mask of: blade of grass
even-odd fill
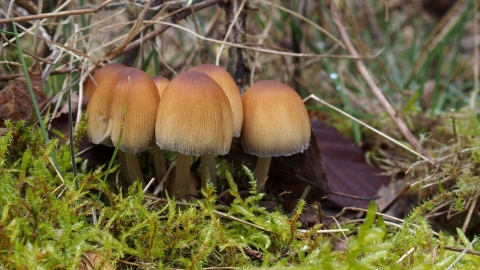
[[[74,175],[76,191],[80,187],[78,186],[77,171],[75,157],[74,141],[73,130],[73,121],[72,110],[71,99],[72,89],[71,84],[69,88],[68,99],[68,117],[69,137],[69,144],[72,162],[72,168]]]
[[[19,35],[17,30],[16,25],[12,17],[12,21],[15,39],[18,48],[18,52],[20,60],[22,65],[22,69],[26,79],[27,85],[32,102],[36,116],[38,120],[40,126],[46,143],[49,143],[50,141],[38,106],[32,86],[26,64],[25,59],[23,55],[23,50],[21,46],[21,43],[19,39]],[[62,173],[59,165],[55,155],[51,153],[52,162],[54,165],[56,170],[61,178],[63,179]]]

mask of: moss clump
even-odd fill
[[[246,198],[241,197],[229,171],[225,169],[223,173],[230,187],[230,192],[235,199],[230,206],[217,205],[213,186],[209,185],[203,192],[204,199],[192,204],[147,196],[136,183],[129,188],[127,194],[116,193],[103,180],[105,172],[102,167],[95,171],[87,171],[79,159],[74,166],[80,167],[75,177],[72,169],[69,148],[54,141],[47,144],[42,143],[40,132],[21,123],[15,125],[7,123],[9,131],[0,137],[0,167],[2,174],[0,205],[0,268],[11,269],[76,269],[86,254],[101,254],[101,264],[113,263],[117,267],[166,268],[239,267],[281,268],[294,266],[299,269],[370,269],[384,268],[395,269],[439,269],[455,260],[458,254],[442,247],[455,244],[453,238],[442,234],[435,236],[427,222],[419,218],[416,227],[410,222],[404,224],[400,230],[389,230],[381,218],[376,219],[376,205],[372,203],[363,224],[352,226],[353,234],[348,235],[347,249],[343,251],[334,250],[331,236],[317,232],[323,225],[319,224],[306,231],[299,231],[299,217],[305,205],[304,201],[299,202],[296,211],[290,216],[279,211],[269,212],[258,204],[264,195],[257,193],[253,176],[247,168],[241,169],[251,180],[251,194]],[[467,255],[457,264],[468,269],[474,269],[480,259],[473,255]],[[56,171],[49,159],[52,153],[57,157],[61,174]],[[397,262],[413,246],[415,250],[407,259]],[[437,249],[436,262],[432,259],[433,249]],[[100,189],[104,195],[102,200],[97,199]]]

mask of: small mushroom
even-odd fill
[[[241,138],[243,147],[246,153],[258,156],[257,164],[254,171],[254,175],[257,179],[257,186],[260,191],[263,191],[268,173],[272,156],[288,156],[300,152],[308,148],[311,132],[309,118],[305,106],[300,97],[293,89],[286,85],[272,80],[265,80],[256,83],[247,89],[242,98],[244,113],[244,119]]]
[[[204,73],[212,78],[217,83],[220,85],[228,99],[233,113],[233,129],[234,127],[233,136],[236,137],[240,137],[243,120],[243,112],[241,96],[237,85],[229,73],[221,67],[213,64],[204,64],[193,67],[189,70],[196,71]],[[212,183],[216,186],[216,175],[215,156],[210,154],[205,154],[201,156],[202,165],[202,179],[204,179],[205,170],[208,168]],[[206,182],[202,180],[202,187],[206,187]]]
[[[175,189],[167,191],[171,194],[194,193],[197,191],[190,189],[190,167],[191,155],[199,156],[205,154],[226,154],[229,150],[233,136],[233,117],[229,102],[221,87],[212,79],[204,73],[192,71],[187,71],[180,74],[169,83],[163,94],[159,105],[155,132],[157,144],[161,149],[169,150],[178,152]]]
[[[137,178],[143,181],[143,177],[136,156],[137,153],[145,150],[154,144],[155,120],[159,102],[159,96],[157,88],[152,79],[144,72],[135,68],[125,67],[119,72],[111,75],[100,83],[87,106],[86,112],[89,118],[87,129],[87,136],[91,142],[97,144],[102,143],[111,146],[115,146],[119,143],[119,155],[127,171],[129,181],[133,183]]]

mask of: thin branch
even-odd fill
[[[240,14],[243,10],[246,0],[244,0],[238,9],[238,10],[233,19],[228,29],[223,41],[226,42],[236,21],[237,21]],[[220,57],[225,45],[225,43],[221,43],[223,44],[217,49],[216,61],[215,64],[218,65],[219,65]]]
[[[13,20],[14,22],[18,22],[34,20],[35,20],[58,17],[76,15],[94,13],[98,12],[101,9],[114,0],[108,0],[103,3],[95,8],[67,11],[62,12],[48,13],[36,15],[31,15],[18,17],[14,17]],[[0,19],[0,25],[12,22],[12,21],[11,17],[6,19]]]
[[[73,66],[71,67],[58,69],[51,72],[50,71],[50,75],[54,75],[65,74],[69,73],[75,70],[79,70],[81,68],[77,66]],[[0,75],[0,81],[7,81],[18,78],[24,76],[23,72],[22,74],[14,74]],[[5,64],[18,65],[18,63],[14,63],[9,61]],[[3,64],[1,61],[0,64]]]
[[[198,11],[204,8],[220,3],[226,0],[207,0],[202,2],[201,2],[191,6],[192,8],[188,7],[178,10],[175,16],[175,22],[183,19],[190,15],[192,11]],[[158,35],[162,33],[170,27],[167,25],[159,29],[153,31],[148,34],[144,35],[142,38],[130,43],[123,49],[122,53],[125,53],[146,42],[152,39]]]
[[[408,128],[404,121],[400,117],[397,111],[391,106],[389,102],[383,94],[381,89],[377,86],[373,78],[370,74],[367,68],[363,62],[359,58],[358,60],[359,55],[357,51],[353,45],[345,28],[342,22],[341,18],[335,5],[335,1],[332,1],[330,7],[333,19],[336,25],[342,39],[346,47],[348,52],[355,58],[354,62],[357,69],[364,79],[376,97],[390,116],[406,139],[407,139],[414,149],[417,149],[425,158],[429,160],[428,164],[433,164],[428,154],[422,149],[421,145],[415,137]]]
[[[367,56],[339,55],[315,54],[309,53],[296,53],[276,50],[254,47],[243,45],[236,43],[228,42],[224,42],[220,40],[209,38],[203,36],[198,34],[191,30],[173,23],[166,22],[160,21],[154,21],[153,23],[159,24],[163,24],[169,26],[180,29],[186,32],[191,34],[200,39],[214,43],[223,44],[233,47],[240,48],[248,50],[279,55],[297,57],[325,58],[331,58],[354,59],[369,59],[378,57],[378,55],[382,53],[383,49],[373,55]],[[153,21],[144,21],[149,23]]]

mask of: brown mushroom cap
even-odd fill
[[[156,85],[159,92],[159,97],[161,98],[165,89],[170,82],[171,81],[162,76],[153,76],[152,78]]]
[[[265,80],[256,83],[249,88],[245,93],[242,98],[244,113],[244,119],[241,138],[245,152],[251,154],[262,157],[277,156],[286,156],[301,152],[308,147],[311,135],[309,118],[305,106],[300,97],[295,91],[286,85],[272,80]]]
[[[113,78],[103,81],[98,87],[87,107],[87,112],[89,119],[87,130],[87,135],[91,142],[96,143],[102,143],[115,146],[121,135],[122,139],[119,149],[126,152],[134,154],[144,150],[153,145],[154,139],[156,112],[157,113],[159,101],[159,96],[157,88],[151,77],[139,69],[126,67],[118,74],[114,74]]]
[[[229,150],[233,135],[233,117],[229,102],[221,87],[212,79],[204,73],[192,71],[187,71],[180,74],[169,83],[163,94],[159,105],[155,133],[158,146],[162,149],[174,151],[187,155],[220,154],[226,154]]]
[[[239,90],[237,85],[232,77],[226,70],[219,66],[212,64],[203,64],[191,68],[190,71],[196,71],[204,73],[208,75],[220,85],[225,93],[230,103],[232,109],[233,115],[234,137],[240,137],[243,121],[243,113],[242,102]]]
[[[109,78],[113,73],[119,72],[122,68],[126,67],[125,65],[121,64],[107,64],[101,68],[96,71],[93,75],[93,81],[90,77],[86,82],[83,89],[84,96],[89,100],[90,100],[94,93],[97,87],[105,78]]]

